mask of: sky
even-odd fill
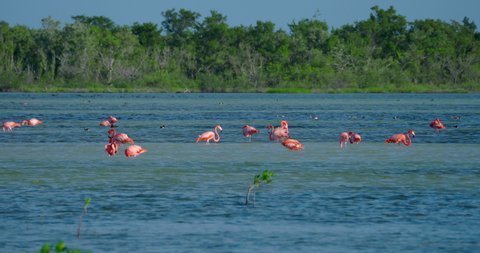
[[[119,25],[131,25],[135,22],[152,22],[160,25],[163,20],[162,12],[169,9],[186,9],[200,13],[202,17],[210,16],[210,10],[215,10],[227,17],[227,22],[230,26],[253,25],[258,21],[272,21],[278,28],[288,31],[288,24],[304,19],[311,19],[316,15],[317,19],[324,21],[332,28],[336,28],[359,21],[367,19],[371,12],[370,8],[376,4],[381,8],[386,9],[392,6],[396,9],[397,13],[406,17],[409,22],[418,19],[439,19],[449,22],[453,20],[462,21],[464,17],[469,17],[478,27],[480,23],[480,0],[327,0],[205,0],[0,0],[0,20],[6,21],[11,25],[25,25],[32,28],[41,28],[41,19],[49,16],[64,23],[72,23],[71,16],[81,15],[92,16],[106,16]]]

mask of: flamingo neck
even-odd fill
[[[407,146],[410,146],[412,141],[411,140],[410,135],[408,132],[406,135],[406,139],[403,140],[403,144]]]
[[[274,129],[272,125],[269,125],[267,126],[269,138],[271,140],[273,140],[273,129]]]
[[[214,132],[215,134],[213,140],[215,142],[219,142],[220,138],[220,136],[217,131],[217,128],[219,127],[215,127]]]
[[[113,143],[113,139],[116,134],[116,130],[112,128],[109,130],[109,143]]]

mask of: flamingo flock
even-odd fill
[[[350,144],[356,144],[360,143],[362,139],[360,134],[351,131],[349,132],[344,132],[340,133],[338,140],[339,140],[340,148],[341,149],[345,148],[347,143],[350,142]]]
[[[134,144],[134,140],[124,133],[117,133],[114,127],[118,127],[114,124],[118,122],[118,119],[110,115],[108,119],[101,122],[99,126],[105,126],[105,127],[109,126],[110,128],[108,132],[109,143],[105,145],[104,149],[109,156],[115,156],[118,151],[121,145],[129,143],[131,145],[126,148],[124,152],[126,157],[135,157],[139,155],[148,151],[140,146]]]
[[[270,141],[279,141],[282,145],[290,150],[294,151],[298,151],[304,149],[304,145],[297,140],[289,137],[288,127],[288,123],[286,120],[282,120],[279,127],[275,128],[272,124],[267,126]],[[217,130],[223,130],[219,124],[214,127],[214,131],[207,131],[197,137],[196,142],[204,141],[208,144],[211,139],[215,142],[220,142],[220,135]],[[249,125],[244,125],[242,129],[244,137],[248,137],[251,142],[251,137],[255,134],[261,133],[260,131],[254,127]]]
[[[2,128],[4,132],[12,132],[14,128],[24,126],[22,125],[32,126],[36,126],[44,123],[40,120],[35,118],[32,118],[27,120],[22,120],[21,123],[10,121],[3,122],[3,126]]]
[[[288,121],[282,119],[280,126],[276,127],[272,125],[267,125],[269,139],[272,141],[278,141],[286,148],[292,151],[299,151],[304,149],[304,144],[297,140],[290,137],[289,132]],[[411,129],[404,133],[394,134],[385,140],[385,143],[393,143],[398,144],[402,143],[406,146],[410,146],[412,144],[412,140],[415,136],[415,132]],[[346,132],[340,132],[338,139],[340,149],[344,149],[348,143],[353,144],[361,144],[362,138],[360,134],[352,131]],[[218,143],[220,140],[220,136],[216,129],[223,130],[220,125],[216,125],[213,131],[208,131],[198,136],[195,142],[204,141],[207,143],[211,140]],[[243,125],[243,135],[251,140],[252,135],[260,133],[260,131],[249,125]],[[445,127],[438,118],[431,122],[429,126],[438,131],[445,128]]]
[[[118,120],[115,116],[110,116],[105,120],[101,121],[99,125],[103,127],[109,127],[108,134],[108,144],[104,145],[104,149],[109,156],[115,156],[122,145],[130,144],[124,151],[125,157],[136,157],[148,151],[135,143],[134,140],[125,133],[117,133],[116,129]],[[286,148],[292,151],[299,151],[304,149],[304,145],[298,140],[290,137],[288,120],[283,119],[278,127],[276,127],[270,124],[266,126],[269,140],[274,142],[278,142]],[[411,146],[415,133],[413,129],[409,129],[406,133],[402,133],[394,134],[385,140],[385,143],[389,143],[402,144],[406,146]],[[338,139],[340,149],[344,149],[348,143],[353,144],[360,144],[362,140],[361,134],[351,131],[340,132]],[[43,121],[36,118],[33,118],[20,121],[22,122],[9,121],[3,122],[3,132],[12,132],[14,128],[25,126],[36,126],[44,123]],[[196,138],[196,143],[204,141],[207,145],[211,141],[216,143],[220,142],[220,132],[224,131],[221,125],[216,125],[212,131],[208,131],[201,134]],[[258,129],[249,125],[244,125],[242,128],[243,136],[247,138],[250,143],[253,136],[261,133]],[[436,118],[428,125],[437,132],[446,128],[439,118]]]
[[[100,126],[111,127],[117,127],[114,124],[118,122],[118,119],[112,116],[108,116],[110,117],[108,119],[101,122],[100,121]]]

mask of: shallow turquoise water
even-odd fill
[[[477,94],[413,95],[409,94],[305,95],[250,94],[0,94],[1,121],[36,117],[45,120],[45,124],[34,128],[22,127],[11,133],[0,133],[0,227],[0,252],[37,252],[43,243],[64,240],[69,246],[100,252],[433,252],[477,252],[480,246],[480,98]],[[109,158],[102,148],[107,141],[106,129],[97,124],[111,113],[120,119],[118,130],[127,133],[149,152],[130,160],[121,155]],[[277,143],[269,141],[263,126],[271,123],[277,125],[283,116],[289,121],[291,135],[305,143],[305,151],[290,152]],[[244,206],[246,190],[253,177],[264,169],[274,170],[273,184],[260,187],[255,208]],[[393,133],[403,132],[412,127],[417,134],[412,147],[384,144],[383,140]],[[365,142],[340,150],[336,141],[339,131],[352,130],[362,133]],[[197,135],[212,128],[216,123],[223,126],[221,144],[193,143]],[[76,231],[85,197],[93,199],[84,221],[81,238],[76,240]],[[262,133],[249,142],[240,134],[244,123],[261,128]],[[436,117],[440,117],[448,128],[437,134],[427,124]]]

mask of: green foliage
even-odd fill
[[[263,172],[254,176],[253,181],[250,185],[247,191],[246,200],[246,206],[250,205],[249,204],[250,194],[253,190],[254,196],[254,208],[255,206],[255,196],[256,192],[255,190],[259,188],[261,185],[262,184],[268,184],[272,182],[273,172],[268,170],[263,170]]]
[[[264,170],[261,174],[258,174],[254,176],[254,178],[253,183],[256,188],[260,187],[260,184],[264,183],[268,184],[272,182],[272,180],[273,172],[268,170]]]
[[[42,19],[42,28],[34,29],[19,25],[10,26],[7,22],[0,21],[0,91],[24,91],[43,92],[47,91],[100,92],[173,92],[186,90],[208,92],[380,92],[421,92],[480,91],[480,35],[475,24],[466,17],[461,21],[446,21],[428,19],[408,21],[392,7],[385,9],[373,5],[369,18],[331,30],[325,21],[314,19],[304,19],[289,24],[289,32],[278,29],[271,21],[259,21],[250,26],[228,27],[227,17],[216,11],[211,11],[209,16],[201,18],[200,14],[186,9],[164,11],[161,25],[150,23],[135,23],[131,26],[119,26],[105,16],[74,16],[71,23],[63,24],[49,17]]]
[[[44,244],[40,250],[39,253],[63,253],[61,252],[68,253],[86,253],[91,251],[86,251],[75,249],[69,249],[63,241],[59,241],[55,246],[54,250],[51,245],[47,243]]]
[[[86,198],[85,201],[83,208],[84,210],[88,210],[87,209],[91,202],[91,198]]]
[[[265,90],[267,91],[265,92],[270,93],[311,93],[312,91],[311,89],[303,88],[269,88]]]
[[[152,23],[146,23],[140,24],[136,22],[135,22],[131,28],[133,34],[137,37],[140,44],[141,45],[146,48],[153,48],[161,46],[161,44],[163,40],[160,34],[156,24]]]

